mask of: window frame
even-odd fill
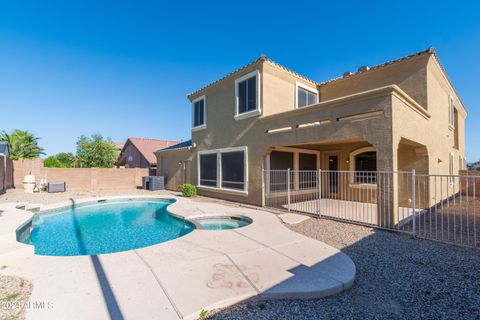
[[[203,95],[199,97],[193,100],[192,99],[191,105],[192,103],[192,131],[196,131],[204,129],[207,127],[206,108],[207,108],[206,101],[206,95]],[[200,101],[203,100],[203,124],[197,126],[193,125],[195,124],[195,103]]]
[[[248,73],[236,79],[235,80],[235,112],[234,119],[239,120],[259,115],[261,114],[261,106],[260,97],[261,83],[260,74],[259,70],[255,70]],[[239,114],[239,84],[254,77],[256,77],[256,109],[248,111]]]
[[[213,186],[203,185],[201,183],[202,180],[208,180],[206,179],[202,179],[201,173],[200,175],[202,165],[201,164],[201,160],[202,156],[206,156],[211,155],[213,154],[205,153],[203,154],[199,154],[198,157],[198,183],[199,187],[200,185],[204,187],[211,187]],[[215,184],[217,187],[219,183],[218,168],[218,157],[215,155],[216,156],[212,157],[215,161]]]
[[[451,94],[449,97],[449,127],[452,129],[456,128],[455,127],[455,103],[454,98]]]
[[[454,161],[455,159],[454,154],[455,153],[451,152],[449,154],[449,175],[451,176],[455,175],[454,172],[455,172]]]
[[[364,147],[351,151],[349,157],[349,162],[350,170],[352,173],[350,176],[350,183],[351,185],[364,186],[376,186],[378,182],[372,183],[359,183],[355,181],[355,174],[357,170],[356,171],[355,164],[355,157],[358,155],[369,152],[373,152],[377,153],[377,150],[372,146],[366,146],[368,147]],[[378,171],[378,167],[376,171],[377,173]]]
[[[319,93],[317,89],[309,86],[297,81],[295,87],[295,109],[300,109],[314,105],[319,103]],[[298,95],[299,88],[316,94],[316,102],[313,104],[302,106],[300,108],[298,104],[299,100],[299,93]]]
[[[239,147],[224,148],[218,149],[206,150],[198,151],[197,160],[197,188],[209,190],[219,191],[227,193],[233,193],[237,194],[248,195],[248,146],[241,146]],[[222,153],[239,152],[243,150],[244,156],[244,186],[243,190],[238,189],[228,188],[222,187]],[[201,174],[200,169],[200,156],[207,154],[216,154],[217,160],[217,183],[216,187],[206,186],[200,184],[200,178]]]

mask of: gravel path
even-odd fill
[[[10,320],[25,319],[25,307],[32,290],[32,286],[31,282],[21,278],[7,275],[0,275],[0,320]]]
[[[322,299],[302,300],[276,300],[261,302],[248,302],[211,313],[208,319],[480,319],[480,250],[459,247],[426,240],[414,239],[408,236],[344,223],[320,219],[310,219],[288,228],[319,240],[340,249],[352,258],[357,268],[357,278],[352,288],[340,294]]]

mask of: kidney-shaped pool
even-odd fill
[[[17,231],[17,239],[22,242],[34,245],[36,254],[41,255],[59,256],[92,255],[123,251],[145,247],[181,237],[196,229],[193,224],[170,215],[167,211],[167,206],[172,204],[175,200],[163,199],[129,199],[127,200],[102,200],[75,205],[64,208],[42,212],[35,214],[30,223],[26,224]]]

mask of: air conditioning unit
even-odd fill
[[[143,189],[148,190],[154,191],[157,190],[164,190],[164,176],[144,176],[142,179],[142,183]]]

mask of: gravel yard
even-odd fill
[[[352,288],[340,294],[322,299],[302,300],[276,300],[261,302],[245,302],[226,309],[211,312],[208,319],[480,319],[480,250],[464,248],[436,242],[418,239],[413,239],[408,236],[344,223],[321,219],[309,219],[301,223],[289,227],[293,230],[319,240],[340,249],[352,258],[357,268],[357,278]]]
[[[4,275],[0,275],[0,320],[17,320],[25,318],[25,307],[32,290],[32,286],[31,282],[18,277]]]
[[[341,250],[351,257],[357,268],[357,275],[353,287],[346,291],[337,295],[321,299],[299,300],[281,300],[246,302],[224,309],[210,312],[207,319],[381,319],[480,319],[480,250],[460,247],[427,240],[414,239],[409,236],[330,220],[312,218],[298,224],[287,227],[295,231],[324,242]],[[164,192],[152,192],[141,190],[110,190],[90,192],[70,192],[59,194],[26,194],[17,190],[11,190],[0,197],[0,202],[52,203],[72,198],[126,194],[169,195]],[[9,295],[9,299],[27,299],[31,288],[30,282],[17,278],[0,276],[0,303]],[[21,319],[23,314],[6,313],[0,309],[0,319]],[[218,202],[213,199],[198,197],[193,201]],[[219,203],[236,206],[237,204],[217,200]],[[19,291],[22,295],[16,296]]]

